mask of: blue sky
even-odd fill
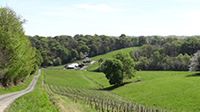
[[[24,24],[25,34],[33,36],[36,35],[45,36],[68,35],[74,36],[76,34],[81,34],[85,35],[88,34],[93,35],[95,34],[102,35],[102,34],[110,36],[119,36],[123,34],[134,36],[146,35],[160,35],[164,36],[169,35],[200,35],[200,0],[75,0],[11,0],[1,0],[0,3],[1,6],[8,6],[10,7],[28,21]]]

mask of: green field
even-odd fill
[[[133,51],[141,47],[128,47],[130,48],[126,48],[122,49],[109,52],[105,54],[100,55],[93,57],[89,58],[92,60],[97,60],[101,58],[104,59],[110,58],[115,54],[118,52],[122,51],[128,53],[131,51]]]
[[[199,90],[200,86],[199,82],[200,78],[199,76],[193,76],[196,72],[179,71],[173,72],[175,71],[138,71],[135,78],[131,79],[133,80],[137,80],[136,77],[140,77],[141,77],[140,82],[136,82],[125,85],[121,87],[115,88],[111,88],[111,90],[110,91],[119,95],[127,98],[134,102],[151,106],[153,106],[164,109],[168,109],[179,110],[179,112],[182,108],[184,111],[190,110],[191,111],[200,111],[200,106],[199,108],[200,102],[196,99],[200,98]],[[101,84],[106,88],[108,88],[109,84],[104,82],[106,82],[107,81],[105,77],[102,73],[99,73],[95,74],[95,72],[89,73],[88,71],[87,77],[100,84]],[[129,82],[128,79],[127,82]]]
[[[108,90],[111,94],[115,94],[123,97],[129,100],[143,105],[147,105],[151,107],[161,108],[163,109],[176,111],[200,111],[200,106],[199,108],[200,102],[196,99],[200,99],[200,82],[199,84],[200,76],[192,76],[197,72],[177,71],[137,71],[135,78],[128,80],[123,81],[126,82],[136,81],[137,77],[141,77],[141,81],[127,84],[123,86],[117,88],[113,88],[109,85],[108,81],[103,73],[99,72],[78,71],[72,70],[65,71],[63,70],[46,70],[46,75],[47,83],[59,85],[61,86],[80,87],[103,88]]]
[[[75,87],[83,87],[90,88],[88,87],[93,88],[99,88],[99,85],[96,84],[87,78],[83,73],[85,71],[76,71],[72,69],[70,70],[44,70],[46,76],[45,81],[46,83],[51,84],[63,86],[65,85]]]

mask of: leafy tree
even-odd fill
[[[1,72],[0,83],[2,83],[4,87],[14,82],[16,83],[22,80],[26,77],[33,71],[34,71],[36,66],[41,62],[37,60],[35,56],[37,56],[36,49],[35,49],[30,46],[31,44],[27,37],[24,33],[23,25],[26,21],[22,19],[22,17],[17,15],[15,11],[14,11],[8,7],[1,7],[0,10],[0,53],[1,51],[0,61],[2,62],[0,65]]]
[[[60,58],[58,57],[57,57],[54,63],[55,66],[61,65],[61,63],[62,63]]]
[[[105,61],[104,65],[104,69],[103,71],[109,81],[110,84],[119,85],[123,83],[123,79],[125,78],[129,79],[133,78],[136,71],[134,69],[134,65],[135,67],[134,61],[130,56],[128,53],[120,52],[116,53],[118,54],[113,55],[113,58],[115,59],[109,59]]]
[[[190,55],[196,52],[197,52],[197,51],[200,47],[200,43],[198,38],[196,37],[187,37],[189,38],[185,38],[185,39],[181,46],[181,53],[186,53]]]
[[[109,81],[110,84],[119,85],[123,83],[123,72],[122,74],[123,65],[121,61],[117,59],[107,59],[104,64],[104,69],[103,71],[106,76],[106,77]]]
[[[72,57],[74,58],[78,58],[78,52],[74,49],[72,49],[71,52]]]
[[[93,44],[90,46],[90,54],[88,55],[93,56],[94,56],[98,54],[98,49],[97,45]]]
[[[89,54],[90,49],[87,45],[83,45],[80,50],[82,53],[88,53]]]
[[[139,39],[139,45],[142,45],[147,43],[146,37],[144,36],[140,36]]]
[[[200,50],[198,50],[191,59],[191,63],[189,67],[189,71],[199,71],[200,69]]]
[[[137,61],[136,64],[135,69],[138,70],[147,70],[149,66],[149,62],[147,58],[147,57],[140,56],[139,59],[138,63]]]

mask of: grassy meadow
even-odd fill
[[[164,71],[140,71],[139,73],[138,71],[136,76],[140,76],[142,81],[141,82],[131,83],[126,85],[122,87],[117,88],[111,91],[126,97],[135,102],[148,105],[157,107],[183,111],[200,111],[200,106],[199,108],[200,102],[196,99],[200,98],[199,90],[200,86],[199,82],[200,78],[199,76],[193,76],[194,73],[188,72],[184,72]]]
[[[70,70],[64,71],[66,70],[45,70],[46,78],[46,83],[53,84],[63,86],[78,87],[103,88],[107,90],[111,94],[120,96],[133,102],[152,107],[160,108],[168,110],[179,111],[199,111],[200,109],[198,100],[196,100],[200,98],[199,91],[200,86],[199,79],[200,81],[200,76],[192,75],[198,72],[178,71],[137,71],[135,78],[128,80],[124,80],[124,82],[128,82],[125,85],[117,88],[113,88],[108,82],[103,73],[99,72],[80,71]],[[141,81],[137,81],[137,77],[141,77]],[[132,82],[133,81],[137,82]],[[128,83],[129,82],[133,83]]]
[[[200,98],[199,91],[200,86],[199,79],[200,81],[200,76],[198,76],[192,75],[198,72],[178,71],[138,71],[136,74],[135,78],[134,78],[130,80],[125,80],[125,82],[130,82],[133,80],[137,81],[136,77],[141,77],[141,81],[137,82],[130,83],[120,87],[116,88],[111,88],[108,82],[106,83],[107,79],[105,77],[103,73],[88,72],[86,75],[88,77],[99,84],[103,85],[103,87],[107,89],[111,92],[124,97],[132,101],[140,104],[147,105],[152,107],[156,107],[171,110],[169,109],[180,111],[184,110],[185,111],[199,111],[200,109],[198,99]]]
[[[97,60],[101,58],[104,59],[110,58],[115,54],[118,52],[122,51],[128,53],[131,51],[133,51],[141,47],[128,47],[130,48],[126,48],[113,51],[109,52],[105,54],[100,55],[93,57],[89,58],[92,60]]]
[[[76,71],[73,69],[69,69],[71,70],[44,70],[45,73],[44,73],[46,77],[45,79],[45,83],[57,85],[63,86],[68,85],[66,86],[76,87],[80,87],[93,88],[97,88],[100,86],[98,85],[92,81],[87,78],[83,73],[83,71]]]

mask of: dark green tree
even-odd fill
[[[60,58],[58,57],[57,57],[54,63],[55,66],[61,65],[61,63],[62,63]]]
[[[82,45],[80,50],[82,53],[86,53],[89,54],[90,49],[87,45],[83,45],[83,47]]]
[[[78,52],[74,49],[72,49],[71,52],[72,58],[78,58]]]
[[[113,55],[113,59],[109,59],[105,61],[104,66],[104,67],[103,71],[109,81],[110,84],[118,85],[118,86],[123,83],[123,79],[125,78],[129,79],[133,78],[136,71],[135,69],[134,71],[134,65],[135,67],[134,61],[129,55],[129,54],[122,52],[118,52],[117,54]]]
[[[110,84],[119,85],[123,83],[123,72],[122,74],[123,65],[121,61],[117,59],[107,59],[104,64],[104,69],[103,71],[106,76],[106,77],[109,81]]]
[[[145,36],[140,36],[139,39],[139,45],[147,44],[147,41]]]

